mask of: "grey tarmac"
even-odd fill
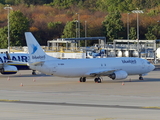
[[[130,76],[124,80],[114,80],[114,81],[107,77],[103,77],[102,83],[94,83],[94,79],[87,79],[87,82],[83,83],[78,82],[79,78],[64,78],[46,75],[40,73],[35,76],[31,75],[31,71],[20,71],[14,75],[0,75],[0,119],[5,120],[44,120],[95,120],[159,120],[160,118],[160,75],[160,71],[154,71],[148,74],[148,76],[144,76],[144,80],[139,81],[137,76]]]

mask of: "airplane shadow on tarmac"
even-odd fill
[[[138,80],[138,77],[133,79],[128,77],[127,79],[121,80],[111,80],[110,78],[106,77],[104,77],[101,84],[109,83],[113,83],[114,85],[114,83],[129,82],[160,82],[160,78],[150,78],[144,77],[144,80]],[[55,76],[43,74],[41,74],[33,75],[29,73],[27,74],[19,74],[5,75],[0,75],[0,78],[16,77],[35,77],[33,78],[42,77],[55,77]],[[89,79],[85,82],[87,83],[89,83],[93,82],[94,84],[94,77],[93,80]],[[72,78],[76,80],[74,81],[78,81],[80,79],[78,78]],[[70,78],[65,78],[68,79],[69,79]],[[68,81],[70,80],[66,80]]]
[[[135,80],[136,79],[132,80],[133,79],[126,81],[128,80],[123,80],[126,82],[160,82],[160,78],[144,78],[144,80],[137,80],[139,79]]]
[[[27,74],[16,74],[12,75],[0,75],[0,78],[15,77],[40,77],[41,76],[46,77],[50,77],[52,75],[40,74],[35,75]]]

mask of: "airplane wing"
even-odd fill
[[[26,65],[27,66],[28,65],[27,62],[23,62],[17,61],[12,60],[8,52],[6,50],[7,62],[3,64],[10,65],[17,65],[21,66],[22,65]]]
[[[85,75],[94,77],[95,76],[99,76],[97,75],[102,76],[106,76],[111,74],[116,71],[118,70],[112,69],[100,69],[102,70],[97,70],[91,71],[85,74]]]
[[[40,61],[38,62],[28,63],[34,66],[43,65],[44,63],[44,61]]]
[[[23,62],[17,61],[9,60],[4,64],[13,65],[27,65],[27,62]]]

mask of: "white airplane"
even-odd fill
[[[30,70],[29,65],[28,67],[27,63],[29,60],[29,54],[21,53],[13,53],[7,54],[9,53],[0,53],[0,73],[3,74],[14,74],[18,72],[18,70]],[[34,69],[32,72],[32,74],[36,74]]]
[[[29,64],[29,65],[31,69],[39,71],[46,74],[51,75],[63,77],[80,77],[80,82],[86,82],[86,78],[94,78],[94,81],[100,83],[101,81],[101,76],[107,76],[114,80],[125,79],[129,75],[139,75],[139,79],[142,80],[143,78],[142,76],[147,73],[151,71],[156,67],[148,61],[144,59],[131,57],[110,58],[104,58],[84,59],[73,59],[61,60],[47,55],[42,49],[39,44],[34,37],[31,32],[25,32],[25,35],[30,57]]]

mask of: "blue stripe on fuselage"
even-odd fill
[[[10,54],[11,60],[16,61],[24,62],[28,62],[29,60],[29,55],[27,54],[18,54],[14,53],[16,54]],[[0,63],[6,63],[8,59],[7,58],[6,54],[0,54]]]

